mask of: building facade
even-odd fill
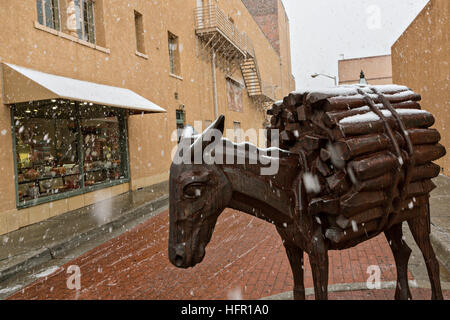
[[[348,59],[343,59],[338,61],[339,79],[339,85],[356,84],[360,82],[360,74],[363,70],[366,79],[369,84],[374,85],[392,84],[392,68],[391,55],[384,55],[380,56],[377,56]]]
[[[263,128],[265,118],[264,108],[295,89],[290,69],[289,36],[280,37],[280,49],[276,50],[250,12],[241,0],[218,1],[214,0],[165,1],[113,0],[28,0],[24,1],[5,1],[0,4],[0,17],[3,25],[0,34],[0,82],[0,168],[3,178],[0,188],[0,235],[49,218],[127,192],[168,180],[172,153],[177,143],[177,129],[201,120],[204,128],[220,114],[226,115],[226,128],[237,134],[242,130]],[[287,19],[279,19],[280,33],[289,34]]]
[[[440,132],[442,136],[441,144],[448,148],[450,144],[450,135],[448,129],[450,122],[450,90],[449,86],[450,74],[450,44],[449,40],[450,20],[450,2],[446,0],[431,0],[424,8],[392,47],[393,79],[395,83],[406,85],[422,96],[421,107],[433,114],[436,120],[435,126]],[[450,176],[450,151],[445,157],[436,162],[442,167],[444,175]]]
[[[295,88],[295,80],[292,74],[292,67],[290,41],[290,37],[289,20],[283,4],[281,0],[243,0],[243,2],[255,20],[270,42],[273,47],[278,53],[281,59],[281,69],[282,75],[281,90],[284,91],[288,88]]]

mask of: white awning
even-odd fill
[[[11,64],[3,63],[3,72],[4,84],[3,99],[5,104],[12,104],[33,101],[56,99],[65,99],[91,103],[127,109],[137,112],[164,113],[167,111],[154,103],[128,89],[93,83],[45,73]]]

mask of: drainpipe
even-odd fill
[[[217,89],[216,70],[216,54],[214,49],[212,52],[211,66],[212,64],[212,73],[213,89],[214,109],[214,116],[216,120],[218,117],[218,104]]]

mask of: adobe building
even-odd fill
[[[57,0],[38,0],[34,1],[3,1],[0,5],[1,32],[0,36],[0,170],[2,177],[0,188],[0,235],[34,223],[137,189],[151,186],[168,180],[172,151],[177,145],[177,129],[200,120],[206,127],[220,114],[226,115],[226,128],[237,134],[242,130],[262,128],[265,120],[265,107],[296,89],[290,69],[289,28],[285,13],[274,17],[280,33],[278,46],[273,44],[241,0],[216,1],[212,0],[167,1]]]
[[[360,74],[362,70],[369,85],[375,85],[392,84],[392,70],[391,55],[383,55],[381,56],[376,56],[348,59],[343,59],[338,61],[339,83],[340,85],[355,84],[360,83]]]
[[[440,143],[448,149],[450,145],[449,127],[450,123],[450,90],[449,86],[450,68],[449,36],[450,24],[450,2],[446,0],[431,0],[418,15],[392,47],[393,79],[395,83],[406,85],[422,96],[421,107],[434,115],[436,120],[435,127],[441,132],[442,138]],[[450,176],[450,151],[445,157],[436,162],[442,167],[445,175]]]

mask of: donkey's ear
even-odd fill
[[[203,132],[202,136],[203,140],[203,149],[211,143],[213,139],[219,139],[223,136],[225,124],[225,115],[221,115]],[[218,133],[220,133],[220,136],[218,136]]]
[[[212,130],[213,129],[219,130],[222,134],[224,133],[225,123],[225,117],[224,115],[220,115],[216,120],[211,126]]]
[[[194,158],[196,153],[202,153],[207,147],[213,143],[217,144],[222,137],[224,132],[225,122],[225,117],[226,116],[222,115],[217,119],[199,136],[195,139],[194,143],[190,146],[192,158]]]

